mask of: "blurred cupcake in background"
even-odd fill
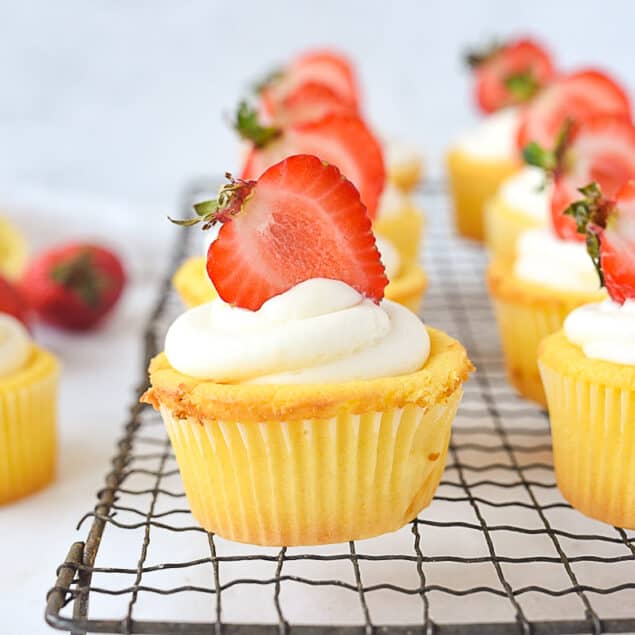
[[[16,288],[6,280],[0,278],[0,505],[19,499],[44,487],[54,479],[56,468],[56,450],[57,392],[60,367],[56,357],[33,343],[26,326],[28,313],[23,299]]]
[[[495,45],[484,51],[468,54],[468,63],[474,71],[475,98],[480,111],[487,116],[473,129],[460,136],[447,153],[447,168],[456,228],[459,234],[466,238],[484,240],[483,213],[485,204],[495,193],[501,183],[518,170],[522,165],[517,142],[521,106],[531,100],[548,84],[554,79],[556,73],[550,55],[540,44],[528,39],[518,39],[499,45]]]
[[[7,218],[0,216],[0,274],[10,280],[15,281],[20,277],[26,266],[28,258],[28,249],[26,240],[19,231]]]
[[[494,302],[509,378],[521,394],[544,405],[545,401],[536,361],[537,348],[543,338],[561,328],[566,316],[577,306],[602,300],[606,293],[599,289],[595,268],[587,255],[584,235],[579,233],[575,219],[566,211],[579,195],[578,188],[594,179],[609,196],[615,196],[625,179],[635,178],[635,128],[630,121],[616,116],[600,115],[588,119],[579,125],[565,124],[554,150],[547,151],[536,143],[528,145],[525,154],[530,161],[545,168],[553,180],[553,190],[550,203],[552,227],[532,230],[520,234],[516,247],[516,259],[511,263],[499,256],[493,259],[488,270],[488,283]]]
[[[609,76],[594,70],[587,70],[560,77],[523,111],[518,136],[518,143],[526,166],[502,183],[493,199],[486,205],[485,216],[486,244],[492,256],[506,260],[513,258],[516,242],[521,233],[529,229],[549,226],[549,209],[554,202],[556,215],[575,197],[576,189],[594,178],[612,192],[628,177],[630,168],[628,154],[632,152],[632,132],[630,128],[630,104],[622,88]],[[557,192],[553,192],[553,181],[558,181]],[[607,135],[612,138],[603,142],[602,137]],[[622,138],[626,146],[620,149]],[[572,138],[564,139],[565,132]],[[566,151],[566,157],[557,155]],[[618,156],[614,160],[615,148]],[[584,125],[584,131],[577,130]]]
[[[635,181],[629,181],[616,195],[615,200],[605,198],[595,184],[584,188],[586,196],[570,208],[579,229],[584,233],[591,258],[609,295],[609,299],[575,308],[566,318],[563,329],[545,339],[540,346],[538,362],[547,400],[551,424],[556,479],[563,496],[577,509],[589,516],[620,527],[635,529],[635,363]]]

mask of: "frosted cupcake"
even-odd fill
[[[620,527],[635,529],[635,336],[635,181],[630,181],[618,194],[616,203],[602,198],[597,191],[574,207],[580,228],[587,234],[590,253],[610,296],[607,300],[577,308],[566,318],[564,329],[547,338],[540,346],[538,362],[547,398],[552,431],[555,470],[558,485],[564,496],[574,507],[589,516]]]
[[[486,117],[477,127],[461,135],[447,154],[447,169],[457,231],[462,236],[477,240],[484,240],[484,227],[483,216],[485,204],[493,197],[501,183],[521,167],[521,160],[517,145],[517,137],[519,126],[519,106],[534,97],[554,76],[554,69],[549,55],[541,46],[529,40],[523,39],[494,47],[484,53],[470,55],[468,60],[475,71],[475,91],[477,104]]]
[[[494,299],[509,376],[522,395],[544,404],[544,396],[536,365],[536,350],[541,339],[561,328],[564,319],[575,307],[603,299],[591,261],[587,258],[583,235],[579,233],[574,217],[564,213],[577,196],[577,188],[590,179],[597,178],[600,185],[613,197],[624,178],[635,177],[635,127],[628,121],[612,115],[598,115],[587,119],[573,129],[568,124],[564,129],[554,150],[548,152],[536,144],[527,145],[526,155],[534,162],[544,166],[555,181],[550,202],[551,229],[536,229],[521,234],[516,246],[517,256],[513,263],[500,256],[494,258],[488,271],[489,286]]]
[[[54,356],[33,344],[25,327],[15,316],[0,312],[0,414],[0,505],[23,497],[36,491],[50,483],[54,479],[56,464],[56,401],[59,365]]]
[[[165,352],[151,362],[151,388],[143,398],[161,411],[176,454],[192,512],[203,527],[229,539],[267,545],[321,544],[368,537],[400,528],[430,502],[443,471],[451,424],[471,365],[460,344],[438,331],[426,327],[407,309],[382,298],[386,280],[369,221],[356,189],[332,166],[312,156],[297,155],[268,168],[255,184],[235,181],[221,193],[220,200],[196,209],[205,223],[224,223],[208,254],[208,271],[221,298],[183,314],[169,329]]]

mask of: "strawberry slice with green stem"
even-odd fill
[[[534,142],[546,148],[554,146],[559,133],[567,120],[571,121],[574,127],[591,117],[602,114],[607,114],[629,119],[631,117],[629,101],[625,93],[618,83],[602,72],[590,68],[558,78],[543,90],[522,110],[517,135],[518,148],[522,151],[529,143]]]
[[[308,279],[323,278],[343,281],[377,303],[382,299],[387,280],[366,210],[354,185],[344,177],[338,168],[314,156],[297,155],[289,157],[267,169],[257,181],[230,178],[230,183],[222,189],[217,200],[196,205],[197,218],[176,222],[183,225],[203,223],[204,228],[222,222],[217,239],[210,246],[207,258],[207,272],[220,297],[229,304],[256,311],[267,300]]]
[[[579,189],[584,198],[575,202],[564,212],[574,220],[578,230],[585,235],[588,252],[596,267],[602,285],[606,287],[611,299],[621,304],[630,299],[635,299],[635,180],[631,179],[624,184],[617,193],[615,199],[606,198],[597,184],[593,183]]]
[[[467,62],[475,71],[475,86],[477,103],[483,112],[490,113],[503,108],[523,103],[531,99],[548,83],[555,77],[555,70],[550,55],[542,46],[529,39],[521,39],[501,45],[493,45],[484,51],[472,52],[467,55]]]
[[[259,125],[255,111],[242,103],[234,126],[242,137],[252,142],[253,147],[247,158],[240,177],[246,180],[257,178],[270,166],[289,156],[297,154],[308,154],[317,156],[338,168],[356,186],[371,218],[375,217],[380,198],[386,179],[386,172],[381,145],[361,118],[355,115],[329,114],[319,120],[282,127]]]
[[[579,197],[579,188],[590,182],[596,182],[607,197],[613,198],[627,179],[635,178],[635,127],[629,120],[611,115],[596,115],[575,126],[571,120],[567,120],[552,151],[545,150],[537,143],[529,143],[523,153],[526,162],[543,168],[554,181],[554,189],[551,201],[551,214],[554,231],[562,240],[584,240],[583,236],[578,233],[573,218],[562,213]]]

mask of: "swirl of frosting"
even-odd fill
[[[405,207],[409,206],[409,200],[408,195],[403,192],[391,183],[387,183],[382,193],[379,202],[377,214],[377,217],[385,217],[397,214]]]
[[[545,173],[542,169],[532,166],[526,166],[504,181],[499,190],[498,195],[503,202],[514,210],[539,221],[547,222],[550,214],[550,202],[553,185],[546,177]]]
[[[524,232],[520,237],[517,243],[517,256],[514,266],[514,272],[517,277],[527,281],[540,284],[550,288],[566,291],[591,292],[599,291],[599,279],[591,259],[587,254],[585,243],[561,240],[549,229],[536,229]]]
[[[484,159],[513,159],[516,155],[516,133],[518,126],[518,110],[514,108],[507,108],[486,117],[474,128],[466,132],[458,139],[456,147],[466,154]]]
[[[430,342],[426,328],[416,315],[398,304],[384,299],[378,306],[341,281],[316,278],[298,284],[287,291],[266,301],[257,312],[228,305],[219,299],[187,311],[172,324],[166,336],[165,353],[172,367],[185,374],[222,383],[270,383],[289,384],[330,383],[402,375],[420,370],[429,356]]]
[[[4,377],[12,374],[22,369],[28,360],[31,346],[29,333],[22,323],[12,316],[4,313],[0,313],[0,377]]]
[[[602,302],[589,304],[579,307],[570,313],[564,323],[564,334],[570,342],[580,347],[588,358],[602,360],[630,366],[635,365],[635,300],[627,300],[623,305],[608,299]]]

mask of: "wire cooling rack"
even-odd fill
[[[278,633],[355,635],[423,633],[427,635],[596,633],[635,633],[635,533],[590,520],[572,509],[560,496],[553,477],[548,421],[544,413],[516,396],[506,381],[492,312],[483,284],[484,257],[482,250],[453,238],[447,222],[447,197],[441,185],[429,184],[419,195],[428,217],[425,266],[432,280],[422,308],[426,322],[448,331],[464,342],[478,370],[467,384],[454,428],[446,471],[433,503],[401,531],[374,539],[326,547],[269,549],[231,543],[198,528],[189,513],[173,452],[158,415],[135,402],[96,505],[79,523],[80,530],[90,523],[86,540],[73,544],[48,596],[46,619],[51,626],[74,633],[141,633],[259,635]],[[159,350],[167,326],[181,309],[167,276],[145,333],[145,358],[138,393],[146,386],[145,362]],[[187,253],[197,251],[192,232],[181,230],[171,261],[174,268]],[[184,207],[203,197],[203,188],[193,187]]]

